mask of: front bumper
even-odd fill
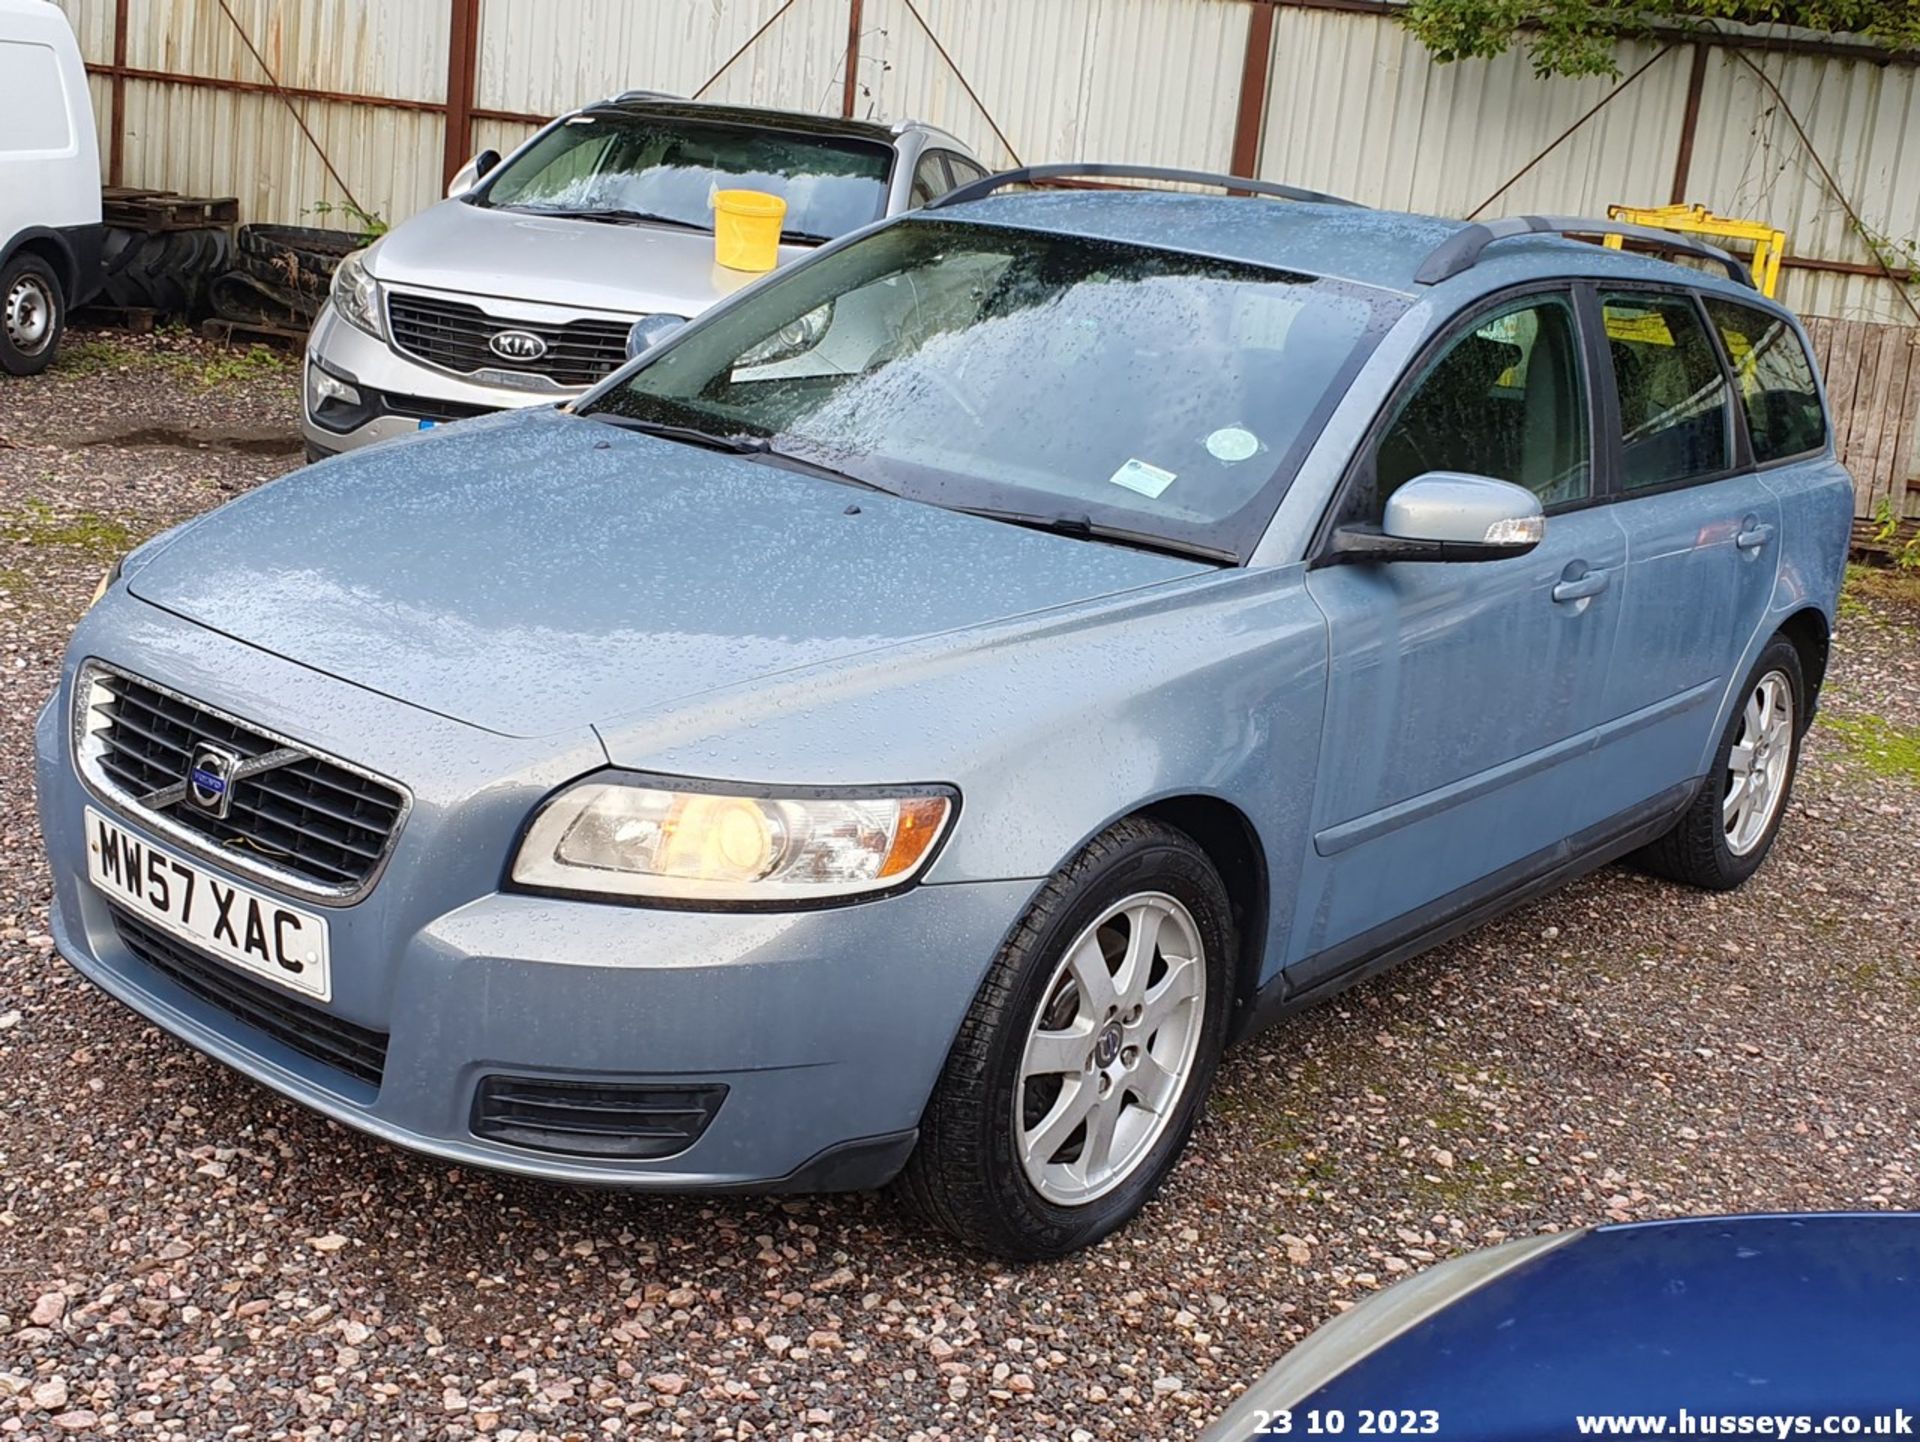
[[[497,884],[517,827],[500,825],[561,777],[599,764],[578,755],[540,775],[513,767],[502,740],[300,670],[117,595],[99,609],[118,614],[119,625],[83,622],[73,654],[103,657],[242,715],[234,694],[206,695],[211,675],[247,676],[247,689],[310,717],[338,715],[363,736],[389,738],[358,758],[414,786],[415,807],[379,885],[359,904],[330,908],[335,999],[320,1011],[387,1036],[384,1069],[371,1086],[333,1069],[146,963],[125,942],[104,897],[85,877],[84,804],[103,805],[75,775],[68,739],[69,677],[39,719],[37,776],[42,824],[54,872],[53,936],[61,956],[104,990],[187,1043],[320,1113],[395,1144],[453,1162],[552,1180],[657,1190],[841,1189],[880,1185],[902,1165],[952,1039],[1000,943],[1032,892],[1033,881],[922,886],[876,903],[792,913],[710,913],[595,904],[501,892]],[[678,1154],[644,1161],[561,1154],[481,1138],[473,1132],[475,1089],[486,1076],[727,1089],[699,1139]],[[491,786],[465,775],[433,784],[392,767],[399,755],[493,754]],[[337,726],[319,735],[272,708],[258,721],[338,754],[350,754]],[[114,645],[134,636],[165,637],[194,667],[168,667],[165,647]],[[172,846],[126,812],[109,807],[141,839]],[[273,895],[256,874],[227,867],[227,879]]]
[[[392,349],[387,343],[343,321],[330,304],[323,307],[308,340],[304,367],[318,366],[360,391],[366,404],[362,412],[324,419],[316,412],[304,368],[302,382],[302,431],[310,461],[419,431],[424,422],[437,425],[492,411],[556,404],[583,393],[584,389],[544,385],[524,390],[477,383],[421,363]]]

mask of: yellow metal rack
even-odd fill
[[[1785,232],[1761,221],[1716,216],[1701,205],[1680,204],[1648,208],[1614,205],[1608,206],[1609,219],[1723,240],[1746,242],[1752,246],[1750,269],[1756,286],[1765,296],[1774,297],[1787,241]],[[1622,248],[1622,237],[1608,236],[1602,242],[1610,248]]]

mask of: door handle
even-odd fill
[[[1551,597],[1555,603],[1568,603],[1594,597],[1605,591],[1610,583],[1607,572],[1595,570],[1587,572],[1581,576],[1559,582],[1552,588]]]
[[[1736,546],[1743,550],[1755,550],[1765,545],[1774,535],[1775,527],[1770,523],[1760,523],[1747,526],[1737,533],[1735,539]]]

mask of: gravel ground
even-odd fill
[[[284,1103],[133,1018],[52,959],[29,765],[32,716],[52,686],[64,638],[106,564],[132,541],[297,464],[292,371],[180,340],[86,336],[52,376],[0,384],[0,734],[11,764],[0,772],[0,1433],[25,1436],[580,1438],[603,1436],[1019,1439],[1188,1438],[1297,1337],[1358,1298],[1438,1259],[1519,1234],[1598,1222],[1751,1209],[1912,1207],[1920,1168],[1920,839],[1920,585],[1866,576],[1850,590],[1844,640],[1784,833],[1766,869],[1740,894],[1710,898],[1612,868],[1260,1038],[1227,1060],[1210,1117],[1161,1201],[1126,1232],[1080,1260],[1020,1270],[981,1260],[928,1233],[887,1198],[665,1200],[539,1187],[406,1157]]]

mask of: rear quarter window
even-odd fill
[[[8,120],[0,129],[0,152],[60,152],[72,147],[73,137],[56,53],[51,47],[35,43],[0,40],[0,94],[7,96]]]
[[[1819,451],[1826,444],[1827,426],[1812,365],[1795,330],[1782,318],[1735,302],[1708,297],[1705,306],[1726,350],[1746,415],[1756,463],[1765,463]]]

